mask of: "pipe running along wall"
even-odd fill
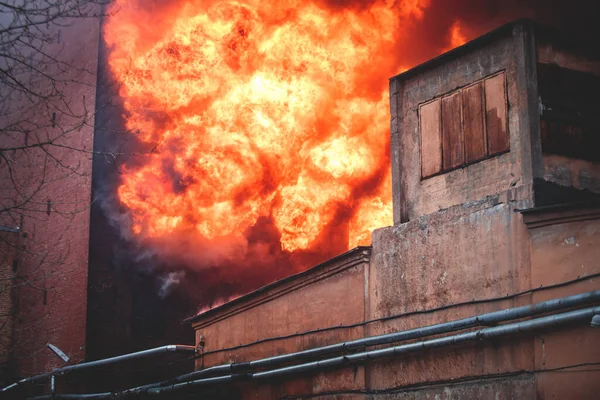
[[[126,391],[127,392],[138,392],[165,385],[166,383],[185,382],[202,377],[224,373],[239,373],[251,371],[257,369],[277,366],[296,361],[314,359],[321,356],[344,352],[351,352],[371,346],[386,344],[453,332],[478,326],[485,326],[551,312],[600,301],[600,290],[593,291],[538,303],[479,315],[444,323],[408,330],[354,340],[287,354],[246,362],[225,364],[211,367],[179,376],[167,382],[142,386]]]
[[[175,390],[192,385],[203,385],[230,382],[241,377],[253,379],[262,379],[275,371],[294,371],[294,368],[323,368],[334,365],[341,360],[352,362],[361,361],[360,356],[366,354],[385,354],[386,349],[360,353],[319,361],[257,373],[246,373],[254,369],[278,366],[295,361],[305,361],[319,356],[362,349],[370,346],[386,344],[453,332],[478,326],[492,325],[502,322],[534,316],[600,301],[600,290],[598,290],[528,305],[474,316],[454,321],[350,341],[248,362],[219,365],[176,377],[168,381],[136,387],[114,394],[124,396],[143,392],[160,393],[164,391]],[[399,355],[404,352],[462,342],[475,339],[474,334],[478,334],[480,338],[484,339],[503,332],[513,326],[524,326],[527,331],[538,328],[520,323],[505,325],[457,335],[458,340],[447,344],[448,336],[430,341],[397,346]],[[584,311],[583,315],[575,314],[575,320],[590,318],[600,310],[600,306],[523,322],[538,321]],[[110,393],[90,394],[96,398],[106,398],[114,395]],[[230,375],[212,377],[198,380],[198,378],[219,373],[225,373]],[[556,324],[562,324],[564,319],[560,319]],[[368,360],[374,356],[366,356]]]
[[[104,359],[67,366],[55,369],[47,373],[33,376],[23,379],[3,388],[0,392],[4,392],[14,388],[20,385],[53,377],[59,375],[63,375],[72,371],[85,369],[107,365],[135,359],[143,358],[159,354],[171,352],[195,352],[195,346],[179,345],[167,345],[160,347],[122,355]]]
[[[529,332],[546,328],[552,328],[590,320],[596,315],[600,313],[600,306],[577,310],[495,327],[491,327],[464,333],[413,343],[347,355],[260,372],[243,374],[234,374],[218,377],[201,379],[148,390],[149,394],[159,394],[171,392],[194,386],[201,386],[218,383],[229,382],[240,380],[261,380],[318,370],[326,369],[389,357],[412,352],[459,344],[471,341],[497,338],[511,334]]]

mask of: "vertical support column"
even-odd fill
[[[516,79],[518,94],[518,103],[511,106],[518,107],[519,115],[518,132],[511,132],[511,143],[519,142],[518,146],[511,145],[511,148],[520,148],[521,168],[521,175],[525,184],[532,184],[537,179],[543,178],[542,155],[539,102],[538,96],[537,59],[535,37],[535,28],[532,23],[527,23],[516,24],[513,29],[513,44],[516,68]]]
[[[400,87],[401,83],[396,79],[392,78],[390,81],[390,100],[391,122],[390,128],[391,132],[391,150],[393,201],[393,215],[394,225],[397,225],[408,220],[407,210],[403,200],[405,190],[402,186],[402,172],[400,168],[401,151],[400,146],[400,129],[402,122],[401,110]]]

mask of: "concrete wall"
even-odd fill
[[[549,286],[600,274],[600,265],[597,261],[600,256],[600,210],[596,208],[578,208],[572,209],[525,213],[524,217],[530,231],[531,239],[531,287]],[[597,329],[590,329],[587,325],[567,330],[541,333],[535,337],[535,369],[544,371],[569,365],[600,362],[600,350],[597,345],[600,336]],[[546,399],[557,398],[596,398],[600,387],[596,371],[589,367],[576,369],[568,373],[541,373],[537,380],[537,397]],[[535,302],[600,289],[599,278],[592,278],[573,284],[533,294],[531,301]],[[592,369],[587,373],[584,369]]]
[[[598,273],[596,265],[599,221],[597,208],[583,209],[579,207],[533,209],[522,213],[517,210],[581,199],[577,189],[597,190],[598,163],[543,153],[542,128],[555,99],[552,79],[538,80],[539,61],[597,74],[597,63],[579,50],[566,51],[562,42],[554,46],[556,35],[526,22],[519,22],[502,28],[440,58],[392,79],[391,90],[395,222],[396,226],[374,232],[369,282],[371,286],[370,319],[450,306],[439,311],[398,319],[379,325],[370,325],[369,335],[411,328],[600,288],[600,283],[592,278],[569,284],[565,282]],[[594,371],[578,371],[578,365],[600,361],[600,355],[590,349],[599,334],[587,326],[533,335],[523,335],[493,342],[432,351],[404,358],[377,362],[366,368],[366,379],[371,390],[428,385],[449,380],[470,380],[525,371],[535,376],[535,395],[539,398],[593,398],[598,385],[590,378]],[[502,69],[506,71],[510,152],[463,168],[424,179],[418,175],[420,130],[417,112],[417,105]],[[562,286],[504,300],[504,296],[556,284]],[[588,100],[595,104],[594,95],[581,99],[576,92],[571,100],[588,110]],[[503,385],[495,395],[509,398],[514,395],[512,385]],[[595,82],[594,78],[566,75],[581,82]],[[484,305],[468,304],[472,300],[488,299]],[[566,92],[575,81],[566,80],[564,85]],[[419,394],[426,396],[431,390],[423,389]],[[570,373],[556,372],[566,367]],[[481,396],[492,397],[492,392]]]
[[[425,399],[440,400],[463,399],[492,399],[497,400],[520,399],[529,399],[535,397],[535,378],[530,374],[524,374],[513,377],[481,379],[457,383],[448,382],[417,387],[409,389],[398,390],[389,394],[367,396],[366,398],[370,400],[375,399],[382,399],[386,400],[395,399]]]
[[[531,298],[527,296],[505,301],[501,300],[485,304],[469,305],[469,301],[499,298],[531,288],[529,241],[529,234],[519,214],[513,211],[520,206],[518,202],[500,202],[496,199],[468,206],[455,207],[397,226],[378,230],[374,233],[370,280],[371,286],[371,319],[465,303],[445,310],[393,320],[383,324],[370,326],[369,335],[439,323],[491,311],[527,304]],[[470,378],[533,369],[533,343],[531,338],[516,338],[487,343],[447,348],[374,363],[367,371],[371,389],[383,389],[397,386],[401,387],[439,381]]]
[[[375,230],[370,263],[331,273],[326,279],[296,281],[271,296],[273,288],[249,299],[242,298],[231,306],[196,318],[197,343],[204,336],[207,355],[197,363],[197,369],[223,363],[247,361],[361,337],[420,327],[588,291],[600,289],[598,258],[600,235],[600,208],[537,209],[521,212],[522,201],[510,200],[520,197],[514,190],[501,196],[493,196],[482,201],[454,207],[397,226]],[[595,367],[584,364],[600,362],[600,353],[594,344],[600,337],[598,330],[582,325],[532,334],[521,334],[497,340],[459,345],[369,362],[359,365],[256,384],[238,384],[229,395],[233,398],[272,398],[303,396],[310,398],[439,398],[481,398],[485,399],[536,398],[593,398],[598,389]],[[388,318],[362,327],[338,329],[305,335],[306,330]],[[277,336],[301,333],[285,340]],[[555,284],[563,284],[552,289],[538,290]],[[525,294],[505,299],[521,292]]]
[[[260,296],[245,298],[196,318],[197,342],[206,334],[207,350],[222,347],[230,349],[207,355],[197,368],[232,361],[245,361],[367,335],[375,335],[415,328],[574,294],[600,289],[600,267],[596,261],[600,256],[600,207],[576,203],[560,206],[541,189],[540,180],[556,184],[554,172],[548,172],[543,161],[540,112],[538,95],[536,38],[542,33],[529,22],[516,22],[390,80],[394,208],[395,226],[374,231],[370,262],[359,269],[349,269],[308,285],[289,286],[289,290],[273,300]],[[599,389],[597,370],[599,330],[580,325],[411,353],[326,372],[308,374],[262,384],[239,384],[228,395],[232,398],[280,398],[428,398],[437,399],[462,398],[504,399],[517,398],[594,398]],[[485,160],[440,171],[427,165],[428,174],[423,175],[420,166],[422,146],[419,107],[503,70],[506,81],[510,151]],[[323,340],[306,339],[304,334],[288,339],[271,338],[297,330],[362,321],[361,327],[329,330]],[[426,129],[438,130],[433,116]],[[535,207],[542,200],[551,206]],[[253,343],[270,337],[265,343]],[[455,117],[464,118],[461,110]]]
[[[308,349],[347,340],[357,339],[364,336],[364,328],[360,326],[349,328],[340,327],[364,322],[365,316],[365,307],[368,290],[365,280],[368,272],[368,257],[370,252],[369,248],[358,248],[305,272],[288,278],[195,317],[194,325],[197,344],[203,337],[205,356],[197,360],[196,368],[207,367],[224,363],[241,362]],[[285,394],[302,394],[332,390],[357,390],[365,386],[363,367],[359,367],[349,374],[344,371],[332,371],[296,379],[286,380],[269,385],[245,385],[238,398],[277,398]],[[264,343],[254,343],[269,338]]]
[[[374,235],[370,280],[372,287],[371,307],[374,318],[420,310],[424,310],[476,300],[501,298],[482,305],[462,305],[433,313],[399,319],[370,329],[368,334],[373,334],[427,325],[481,313],[600,289],[600,282],[595,278],[521,296],[511,300],[501,300],[503,296],[541,287],[554,285],[600,273],[600,268],[597,264],[600,223],[598,209],[582,209],[518,213],[519,203],[488,204],[482,206],[458,207],[397,226],[376,231]],[[600,361],[600,355],[593,343],[600,337],[597,330],[584,326],[546,332],[534,336],[528,335],[453,349],[441,349],[400,359],[392,359],[375,363],[366,370],[367,381],[376,389],[398,386],[424,385],[428,382],[446,381],[504,374],[517,374],[523,371],[537,371],[535,388],[538,398],[593,398],[598,389],[597,380],[591,378],[595,372],[580,372],[576,367],[567,374],[547,370]],[[498,395],[502,398],[511,398],[512,385],[502,385]],[[491,393],[482,398],[495,398]],[[423,396],[431,390],[423,390]]]
[[[502,28],[465,46],[395,77],[390,80],[390,90],[394,223],[399,224],[449,207],[500,193],[514,187],[533,184],[533,166],[532,139],[529,135],[533,124],[539,123],[530,112],[530,71],[536,66],[529,60],[532,31],[528,25],[517,24]],[[419,106],[435,98],[469,85],[500,71],[505,71],[508,106],[508,128],[510,139],[510,152],[426,179],[421,179],[420,168],[420,143]]]

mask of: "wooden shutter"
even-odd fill
[[[425,178],[440,172],[442,167],[441,125],[441,109],[440,100],[435,101],[422,105],[419,109],[421,140],[421,176]]]
[[[459,166],[464,163],[464,141],[462,129],[461,96],[460,91],[442,98],[442,140],[443,146],[442,155],[443,169],[448,170]]]
[[[465,145],[465,159],[466,163],[470,163],[486,158],[487,150],[485,132],[485,122],[483,95],[483,87],[482,83],[478,83],[462,90],[463,114],[463,125]]]
[[[510,148],[507,126],[507,110],[505,74],[501,73],[485,80],[486,123],[487,127],[488,155],[492,155],[506,151]]]

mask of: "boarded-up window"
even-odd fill
[[[421,142],[421,177],[425,178],[482,160],[505,152],[509,150],[509,138],[507,126],[507,106],[505,74],[502,72],[434,100],[419,107]]]

